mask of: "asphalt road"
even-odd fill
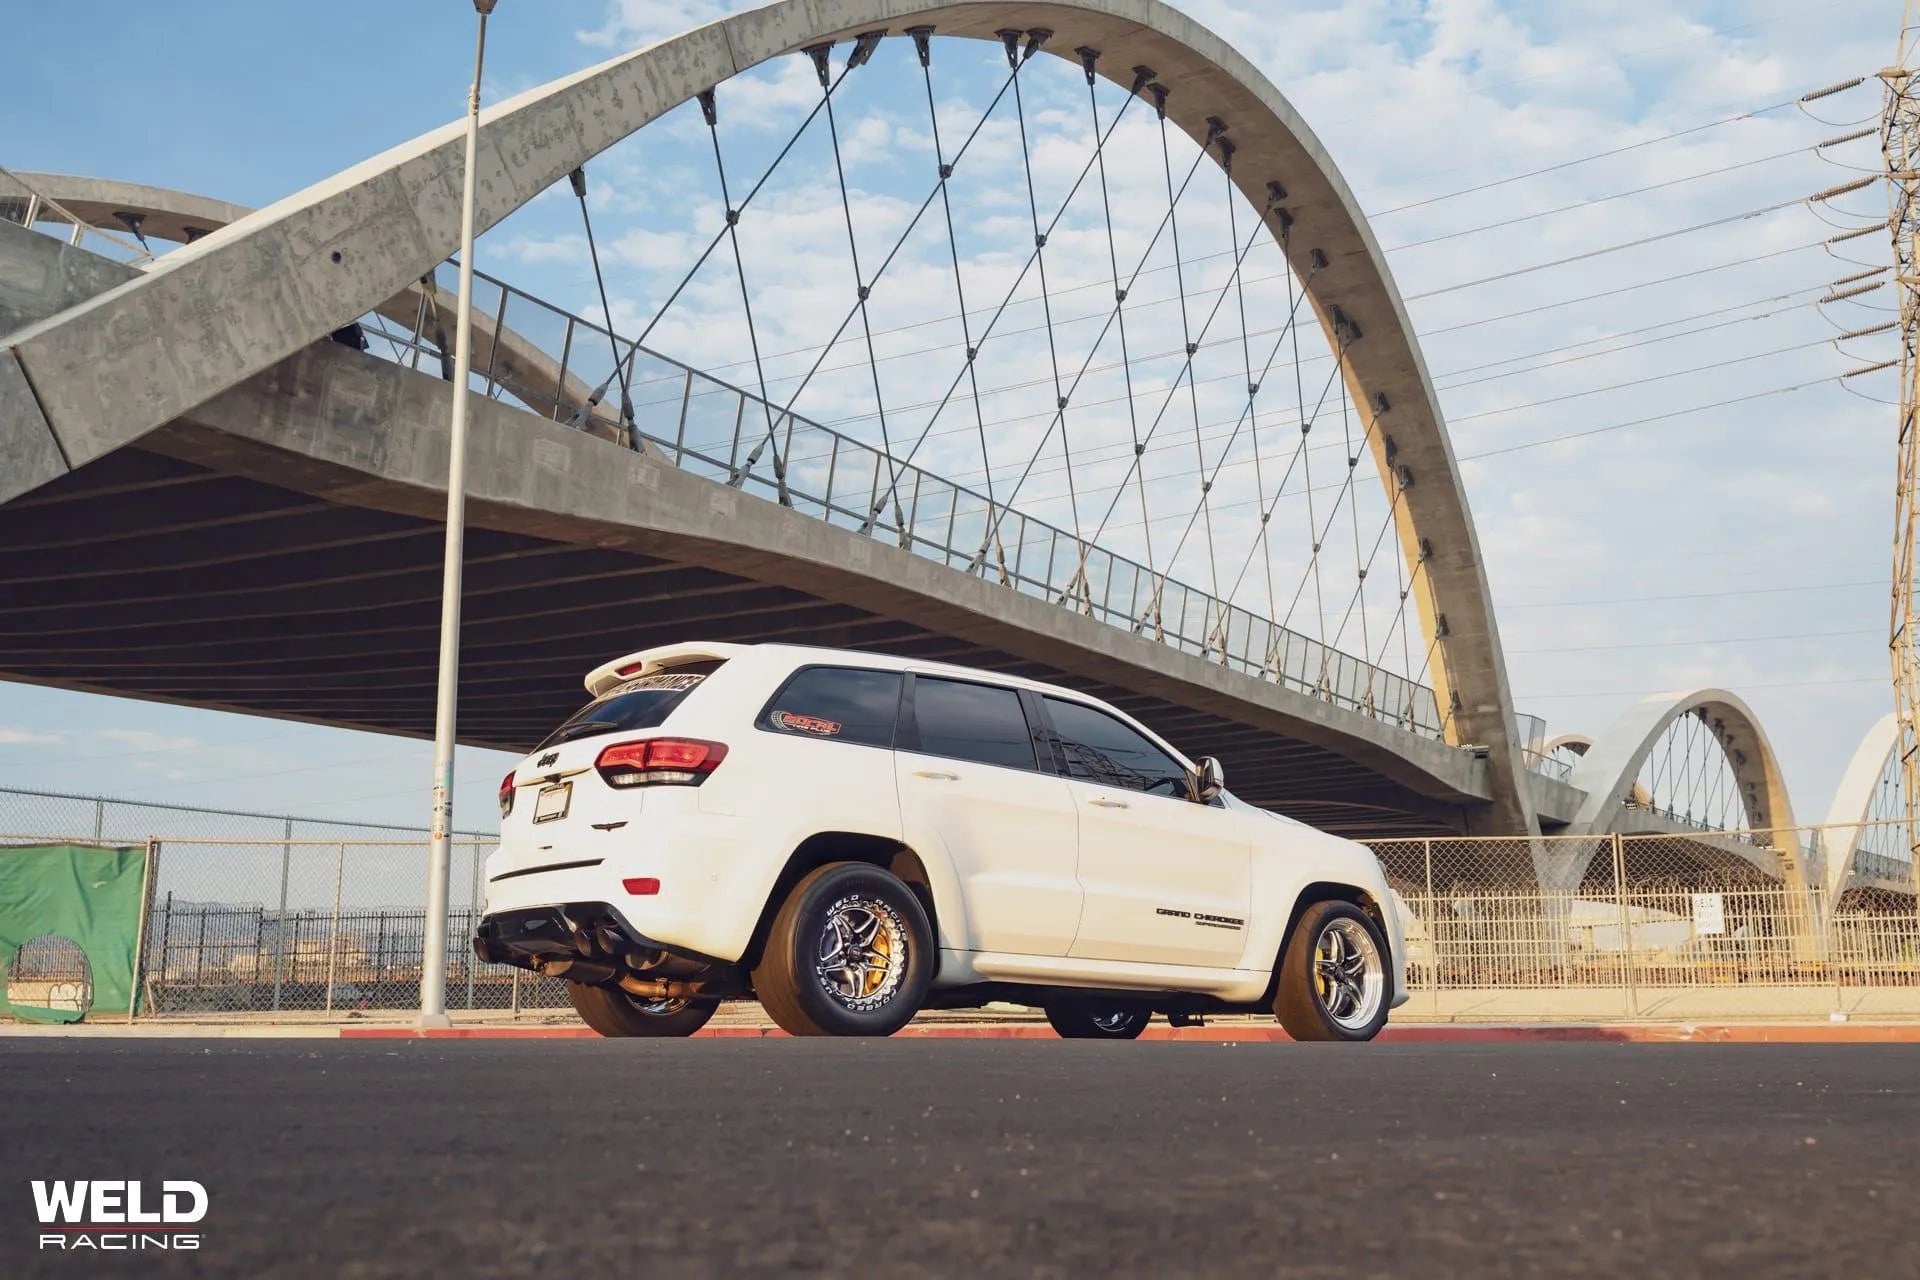
[[[666,1277],[822,1273],[862,1280],[931,1276],[1403,1276],[1920,1277],[1920,1049],[1856,1046],[1102,1044],[1032,1041],[397,1042],[15,1039],[0,1042],[1,1275]],[[211,1197],[199,1253],[75,1257],[37,1250],[30,1178],[193,1178]]]

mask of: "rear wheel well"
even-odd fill
[[[940,933],[930,880],[922,861],[914,851],[896,839],[855,832],[833,831],[816,833],[801,842],[790,855],[764,904],[746,953],[739,962],[749,969],[758,964],[775,915],[797,884],[812,871],[827,864],[839,862],[860,862],[886,870],[908,885],[926,913],[936,939]]]
[[[1315,882],[1304,886],[1296,898],[1274,959],[1268,986],[1261,1003],[1270,1005],[1277,995],[1281,963],[1285,954],[1285,949],[1301,917],[1309,907],[1324,901],[1344,901],[1358,907],[1372,920],[1379,932],[1387,953],[1386,959],[1390,970],[1394,960],[1391,954],[1391,939],[1383,909],[1374,896],[1356,886],[1334,882]]]

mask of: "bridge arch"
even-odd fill
[[[1776,755],[1756,716],[1740,697],[1724,689],[1702,688],[1682,693],[1651,695],[1628,709],[1596,739],[1577,764],[1569,781],[1587,793],[1570,829],[1590,834],[1606,834],[1614,830],[1629,800],[1657,807],[1665,797],[1642,781],[1642,771],[1668,732],[1687,717],[1695,717],[1703,734],[1726,760],[1739,798],[1741,824],[1720,829],[1763,830],[1794,827],[1792,807]]]
[[[1828,903],[1836,906],[1851,888],[1891,889],[1896,892],[1912,890],[1911,852],[1907,846],[1903,785],[1898,756],[1900,734],[1897,716],[1890,712],[1868,730],[1856,750],[1836,790],[1821,836],[1824,864],[1823,885]]]
[[[31,194],[26,208],[48,221],[63,222],[62,212],[104,231],[127,232],[136,226],[149,243],[154,238],[189,245],[251,215],[254,209],[197,194],[114,179],[23,171],[13,176]],[[473,319],[474,360],[501,389],[531,410],[574,425],[601,437],[625,442],[623,430],[590,385],[532,339],[496,322],[478,307]],[[423,277],[367,311],[394,326],[388,337],[411,347],[410,356],[396,347],[395,360],[418,369],[438,359],[443,378],[451,379],[451,330],[458,303],[452,293]]]
[[[1229,44],[1159,0],[1050,0],[1046,3],[786,0],[705,25],[518,96],[484,113],[479,164],[479,227],[490,227],[579,166],[682,102],[767,60],[830,40],[930,24],[939,35],[996,40],[1007,26],[1050,30],[1046,53],[1097,48],[1099,75],[1130,86],[1133,67],[1156,66],[1169,89],[1167,118],[1197,142],[1211,139],[1209,120],[1229,121],[1238,157],[1231,176],[1251,206],[1294,226],[1286,250],[1333,348],[1352,400],[1378,427],[1366,433],[1378,473],[1394,501],[1394,523],[1450,743],[1486,748],[1493,799],[1488,829],[1533,831],[1522,753],[1476,537],[1439,406],[1400,298],[1357,203],[1318,141],[1279,91]],[[61,448],[61,463],[73,467],[168,422],[391,299],[447,258],[456,247],[462,142],[458,123],[426,134],[160,258],[139,279],[13,337],[0,377],[13,380]],[[1282,208],[1269,201],[1270,181],[1284,189]]]

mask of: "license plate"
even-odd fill
[[[536,797],[533,820],[536,824],[563,819],[568,815],[572,786],[571,781],[545,787],[539,791]]]

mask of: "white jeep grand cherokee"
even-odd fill
[[[1126,715],[1072,690],[979,671],[857,652],[716,642],[649,649],[598,668],[585,681],[592,700],[524,759],[501,785],[502,842],[486,866],[486,912],[473,941],[478,957],[564,978],[581,1019],[602,1035],[691,1035],[723,1000],[754,997],[791,1034],[892,1034],[922,1008],[969,1008],[998,1000],[1040,1007],[1062,1037],[1134,1038],[1157,1011],[1184,1025],[1205,1014],[1272,1010],[1295,1039],[1366,1040],[1405,997],[1403,928],[1379,864],[1366,848],[1245,804],[1224,790],[1217,762],[1191,763]]]

